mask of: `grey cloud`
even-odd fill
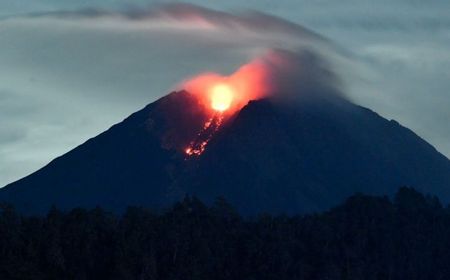
[[[0,133],[1,131],[0,138],[0,145],[3,145],[9,143],[18,141],[22,139],[26,136],[26,130],[22,130],[15,127],[3,127],[0,123]]]
[[[235,31],[239,33],[246,31],[259,32],[265,36],[269,35],[273,36],[282,34],[287,35],[292,39],[313,40],[327,40],[318,34],[300,25],[284,19],[264,13],[252,10],[233,14],[201,7],[196,5],[183,3],[175,3],[177,4],[154,5],[146,9],[138,8],[113,11],[95,8],[89,8],[72,11],[61,11],[34,13],[12,18],[51,18],[63,20],[92,20],[109,19],[129,21],[157,21],[169,23],[176,22],[190,26],[198,26],[207,25],[218,28]],[[330,40],[327,44],[333,44]]]

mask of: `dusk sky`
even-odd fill
[[[341,81],[340,88],[351,100],[411,129],[449,158],[450,150],[450,2],[445,0],[417,1],[413,0],[379,1],[360,0],[282,1],[189,1],[197,6],[173,6],[168,10],[153,5],[172,3],[172,1],[64,0],[1,0],[0,5],[0,187],[31,173],[59,156],[120,121],[130,114],[174,89],[185,79],[206,71],[215,71],[226,75],[267,49],[303,50],[312,48],[325,58]],[[175,19],[175,15],[185,17]]]

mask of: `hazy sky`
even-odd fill
[[[320,35],[318,39],[300,27],[281,20],[254,16],[244,20],[267,26],[238,28],[228,26],[228,22],[222,22],[212,30],[201,22],[185,25],[165,20],[156,24],[136,18],[140,11],[147,10],[153,3],[169,3],[173,1],[127,0],[1,0],[0,5],[0,187],[38,169],[57,156],[63,154],[166,93],[182,80],[203,71],[212,70],[227,73],[246,61],[251,52],[268,47],[290,48],[325,37],[338,54],[330,54],[330,59],[336,60],[334,71],[341,75],[344,89],[355,102],[372,109],[388,118],[394,118],[427,140],[443,153],[450,157],[450,1],[382,0],[378,1],[360,0],[236,1],[193,1],[189,2],[209,8],[233,13],[249,9],[271,14],[302,26]],[[88,8],[99,9],[109,13],[100,17],[92,12],[65,14],[60,11],[77,11]],[[131,10],[133,16],[125,17],[119,12]]]

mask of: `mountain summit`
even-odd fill
[[[219,196],[226,198],[242,213],[253,214],[263,211],[274,213],[298,213],[322,210],[333,206],[355,192],[392,195],[400,186],[408,185],[425,192],[436,194],[446,202],[450,202],[450,161],[410,130],[371,111],[341,98],[306,98],[300,102],[288,104],[267,98],[250,102],[232,115],[228,115],[223,123],[215,124],[214,133],[208,132],[208,142],[201,154],[189,155],[186,150],[199,136],[210,116],[204,111],[195,96],[185,91],[171,93],[130,116],[122,122],[58,158],[36,172],[1,189],[0,200],[11,203],[25,213],[44,213],[53,205],[64,209],[99,206],[119,212],[129,205],[138,205],[158,209],[167,207],[187,194],[195,195],[208,203]]]

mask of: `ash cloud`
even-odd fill
[[[337,74],[333,70],[329,62],[326,58],[315,52],[308,49],[300,50],[296,52],[279,49],[275,49],[267,52],[261,59],[268,72],[267,77],[270,89],[267,95],[282,98],[287,98],[291,100],[297,97],[303,97],[313,95],[339,95],[343,97],[340,80]]]

